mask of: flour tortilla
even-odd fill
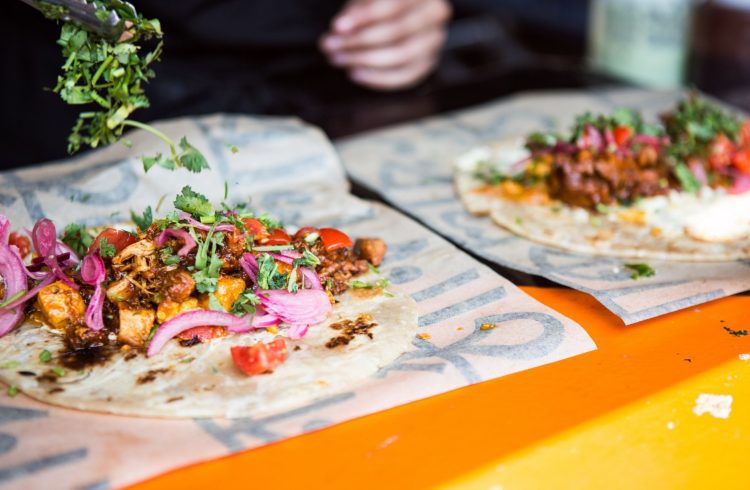
[[[499,167],[507,167],[510,154],[516,162],[519,155],[519,139],[501,141],[493,146],[475,149],[459,158],[455,166],[455,181],[458,195],[469,212],[475,215],[489,215],[495,223],[522,237],[550,246],[579,253],[637,259],[693,261],[729,261],[750,258],[750,234],[724,242],[710,242],[693,237],[681,225],[672,229],[628,222],[618,218],[620,212],[628,208],[613,209],[609,214],[591,213],[585,209],[568,206],[558,201],[553,201],[548,204],[533,204],[504,198],[498,193],[480,191],[488,186],[473,175],[480,161],[500,162]],[[670,209],[673,216],[680,213],[687,216],[701,209],[703,197],[676,193],[671,197],[646,198],[640,206],[647,209],[657,204]],[[727,204],[736,196],[711,196],[711,202]],[[750,196],[744,196],[742,206],[748,206]]]
[[[398,293],[391,297],[368,290],[353,290],[340,296],[331,316],[325,323],[311,327],[303,340],[287,340],[289,358],[272,373],[246,377],[234,366],[229,347],[270,340],[275,336],[264,331],[252,334],[232,335],[189,347],[183,347],[173,340],[155,357],[147,358],[142,353],[126,361],[126,355],[118,352],[103,365],[92,366],[81,373],[68,371],[58,382],[38,381],[37,377],[20,375],[19,370],[42,374],[54,367],[56,355],[63,347],[60,336],[48,328],[26,324],[0,339],[0,358],[3,362],[18,361],[20,367],[0,370],[0,380],[43,402],[76,409],[133,416],[178,418],[215,417],[235,418],[261,415],[302,406],[318,398],[352,388],[408,349],[417,330],[416,303],[409,297]],[[355,320],[359,314],[369,314],[377,326],[371,329],[373,339],[359,334],[347,345],[330,349],[324,345],[342,332],[331,328],[330,324],[346,319]],[[38,357],[44,348],[53,354],[52,362],[42,363]],[[149,379],[148,372],[154,373],[153,380],[139,383],[139,379]]]

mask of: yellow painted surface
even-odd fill
[[[750,361],[742,361],[737,358],[691,379],[547,439],[443,486],[445,490],[495,490],[563,488],[578,489],[716,489],[750,489]],[[709,414],[698,416],[693,413],[697,397],[702,393],[733,396],[731,415],[726,419],[716,418]]]

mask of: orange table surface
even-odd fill
[[[267,446],[173,471],[131,487],[136,490],[202,488],[243,489],[252,488],[428,488],[454,481],[534,445],[715,368],[750,350],[750,336],[731,336],[723,327],[737,330],[750,327],[750,297],[731,297],[628,326],[588,295],[568,289],[523,288],[531,296],[575,320],[586,329],[599,347],[596,351],[433,397]]]

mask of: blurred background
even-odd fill
[[[135,115],[140,121],[221,111],[281,115],[293,114],[321,127],[333,138],[474,105],[521,91],[562,88],[592,89],[608,86],[636,86],[664,89],[695,87],[742,108],[750,110],[750,0],[453,0],[454,15],[438,68],[428,80],[413,89],[392,93],[381,93],[355,86],[341,72],[327,65],[315,43],[336,12],[335,3],[309,0],[315,15],[305,15],[304,29],[292,22],[278,22],[272,30],[260,19],[229,15],[220,21],[196,0],[145,2],[133,1],[144,15],[159,18],[166,34],[164,55],[157,68],[157,78],[146,88],[153,107]],[[66,139],[77,113],[44,87],[54,86],[62,59],[55,44],[60,28],[20,1],[3,2],[1,58],[3,63],[0,96],[0,156],[3,169],[65,157]],[[275,10],[279,2],[255,0],[254,8]],[[238,6],[242,1],[217,0],[210,5]],[[192,26],[185,26],[184,16],[190,16]]]

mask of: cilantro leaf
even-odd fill
[[[65,227],[62,237],[63,242],[76,252],[77,255],[82,256],[86,254],[89,246],[93,243],[94,239],[88,231],[86,227],[82,225],[71,223]]]
[[[174,202],[174,206],[178,209],[188,213],[197,218],[214,216],[215,210],[213,206],[205,196],[192,190],[191,186],[184,186],[180,195],[177,196]]]
[[[256,294],[250,289],[246,289],[233,304],[230,313],[241,317],[246,315],[255,313],[256,309],[255,306],[260,304],[260,300]]]
[[[645,263],[635,263],[633,264],[625,264],[625,267],[633,271],[631,275],[631,279],[636,280],[642,277],[651,277],[655,275],[655,270],[649,264]]]
[[[102,237],[99,243],[99,253],[102,258],[107,257],[114,257],[117,251],[114,245],[110,244],[106,238]]]
[[[148,206],[141,215],[136,214],[132,209],[130,213],[131,218],[139,229],[142,231],[146,230],[152,224],[153,220],[153,212],[151,206]]]
[[[288,275],[284,273],[279,272],[274,259],[269,254],[260,254],[257,258],[259,267],[259,271],[257,277],[258,287],[265,290],[272,289],[283,289],[287,287],[288,279]]]
[[[686,192],[694,193],[699,191],[702,186],[691,170],[683,163],[678,163],[674,168],[675,175],[678,179],[683,190]]]
[[[194,147],[188,143],[184,136],[179,142],[179,146],[182,151],[179,155],[179,161],[183,167],[192,172],[197,173],[201,172],[202,170],[210,168],[206,158]]]

